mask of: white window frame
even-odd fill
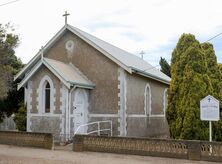
[[[48,114],[52,114],[54,109],[54,100],[53,102],[54,98],[53,99],[54,95],[54,87],[53,82],[49,76],[47,75],[45,75],[41,80],[39,86],[39,108],[38,110],[39,114],[46,114],[46,115]],[[45,87],[47,83],[48,82],[50,86],[50,112],[48,112],[46,113],[45,110]]]
[[[168,101],[167,96],[168,96],[167,93],[168,88],[165,88],[163,92],[163,113],[164,111],[163,115],[165,116],[166,114],[166,110]]]
[[[145,115],[147,116],[151,116],[151,110],[152,112],[151,103],[152,105],[151,96],[151,88],[148,82],[145,87],[144,96],[144,107]],[[148,95],[148,100],[149,104],[147,104],[147,97]],[[149,93],[146,92],[150,91],[149,92]]]

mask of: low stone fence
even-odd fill
[[[0,131],[0,144],[3,144],[21,146],[34,147],[48,149],[52,149],[53,143],[53,139],[52,134],[46,133],[41,133],[23,132],[3,131]]]
[[[161,139],[136,138],[121,137],[93,136],[80,135],[76,135],[73,140],[74,142],[73,147],[73,151],[88,151],[101,152],[116,153],[125,154],[142,155],[149,156],[166,157],[186,159],[195,160],[200,160],[211,161],[222,162],[222,143],[218,142],[192,141],[181,140]]]

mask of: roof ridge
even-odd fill
[[[142,59],[136,55],[121,48],[116,46],[117,45],[112,44],[108,42],[93,35],[78,28],[71,25],[68,25],[72,28],[77,29],[77,30],[83,32],[81,33],[86,33],[87,35],[91,35],[90,36],[95,38],[107,44],[120,50],[123,51],[129,55],[130,55],[137,58],[138,59],[149,64],[149,63]]]
[[[169,84],[170,78],[154,66],[137,56],[129,52],[109,43],[95,36],[83,31],[76,27],[70,25],[68,26],[69,28],[68,29],[75,34],[85,41],[98,50],[106,56],[112,60],[121,67],[128,71],[130,70],[130,73],[132,73],[132,68],[136,68],[140,73],[142,75],[147,76],[147,74],[149,74],[151,79],[152,78],[159,81],[164,81],[168,84]]]

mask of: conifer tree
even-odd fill
[[[220,64],[222,63],[218,64],[221,74],[222,72],[222,64]]]
[[[211,45],[207,44],[202,45],[196,40],[194,35],[188,34],[183,34],[180,38],[175,49],[172,54],[171,69],[171,80],[170,87],[168,91],[168,100],[167,117],[170,127],[171,134],[173,138],[188,139],[196,139],[207,140],[209,135],[208,130],[208,122],[200,120],[200,100],[209,94],[215,96],[215,90],[220,89],[218,85],[215,89],[216,81],[214,76],[210,76],[210,72],[218,72],[216,68],[212,68],[215,66],[215,55]],[[214,137],[214,139],[220,140],[221,138]],[[207,55],[209,56],[207,61]],[[222,125],[220,128],[222,129]]]
[[[159,62],[161,69],[160,71],[167,75],[167,76],[171,77],[170,70],[170,66],[168,62],[167,63],[166,59],[161,57]]]
[[[212,96],[213,96],[220,101],[220,110],[222,113],[222,73],[218,64],[217,65],[217,60],[213,47],[213,45],[209,43],[203,43],[202,46],[203,51],[204,49],[205,54],[205,58],[207,66],[207,72],[209,77],[211,81],[213,92],[212,91]],[[222,120],[218,120],[220,121],[214,122],[213,123],[213,131],[214,129],[213,138],[216,140],[222,140]],[[222,119],[222,117],[220,118]]]

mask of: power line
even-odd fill
[[[3,6],[13,3],[18,2],[16,1],[21,1],[19,0],[13,0],[15,1],[11,1],[1,4],[0,3],[0,7]]]
[[[209,41],[214,39],[215,38],[221,35],[222,35],[222,33],[220,33],[216,35],[204,42],[209,42]]]

